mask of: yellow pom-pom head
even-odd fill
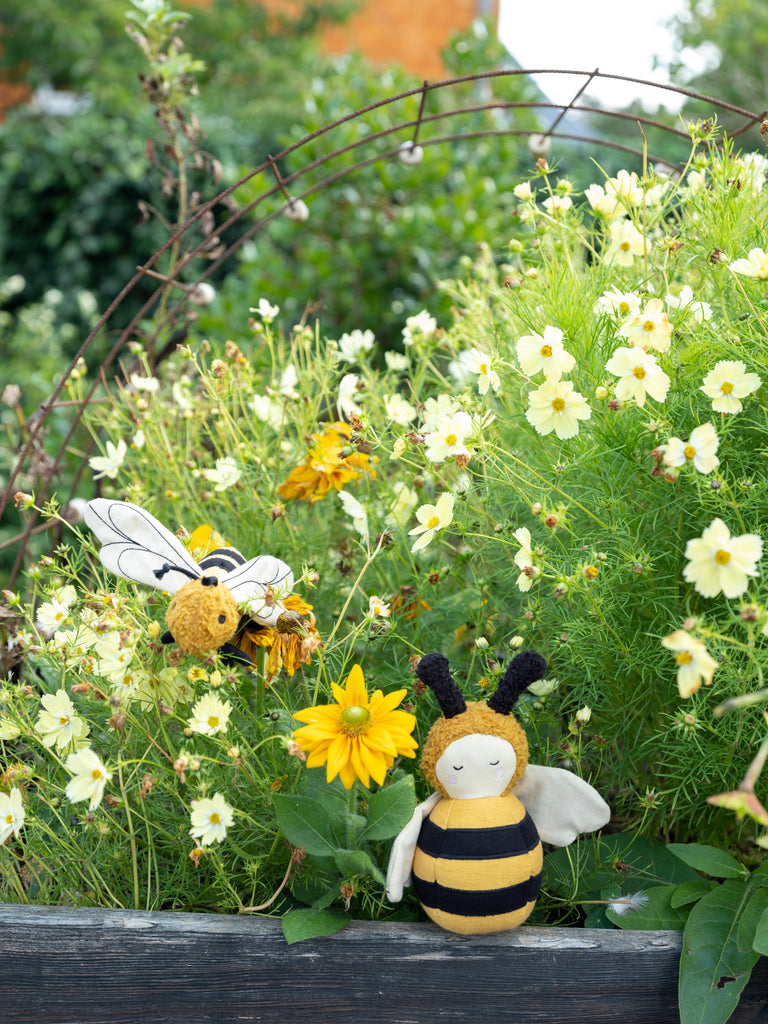
[[[204,576],[199,579],[188,581],[175,595],[166,612],[166,623],[175,641],[184,652],[192,655],[207,654],[231,640],[238,627],[240,616],[234,596],[224,583],[211,576]]]

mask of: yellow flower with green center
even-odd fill
[[[384,783],[385,775],[397,756],[414,757],[418,745],[411,735],[416,723],[415,716],[396,708],[408,691],[404,688],[385,695],[378,689],[368,696],[361,666],[354,665],[343,687],[333,682],[332,690],[336,703],[311,707],[295,713],[294,718],[307,724],[295,731],[294,737],[300,748],[308,754],[307,767],[317,767],[325,763],[329,784],[338,775],[346,789],[351,789],[357,777],[368,788],[371,778],[380,785]]]

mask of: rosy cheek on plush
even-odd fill
[[[500,767],[496,769],[495,775],[497,779],[500,779],[504,777],[505,771],[502,767]]]
[[[455,774],[451,774],[449,777],[449,784],[452,786],[457,785],[459,781],[459,777]]]

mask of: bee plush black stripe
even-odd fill
[[[426,882],[414,875],[414,889],[422,905],[429,909],[466,917],[490,917],[510,913],[518,910],[538,898],[541,885],[541,873],[524,881],[504,888],[478,891],[468,891],[452,889],[433,882]]]
[[[221,548],[213,551],[200,560],[200,565],[202,569],[208,570],[215,567],[230,572],[239,566],[245,564],[245,559],[240,552],[232,548]]]
[[[417,845],[422,852],[432,857],[455,860],[492,859],[502,858],[530,852],[539,844],[539,835],[530,816],[527,812],[519,823],[501,827],[465,829],[460,828],[442,829],[429,818],[423,822]]]

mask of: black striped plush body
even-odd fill
[[[242,554],[236,549],[228,547],[214,549],[200,560],[199,564],[202,570],[207,571],[212,575],[222,576],[222,574],[227,574],[244,564],[246,560]],[[222,570],[218,573],[210,573],[214,569]]]
[[[539,893],[541,880],[542,852],[539,835],[531,818],[515,795],[470,799],[441,799],[423,823],[413,863],[414,889],[427,914],[442,927],[463,934],[487,933],[516,927],[530,915]]]

